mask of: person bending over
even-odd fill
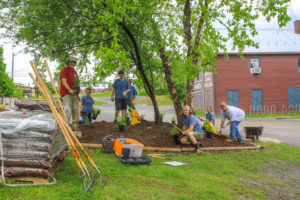
[[[230,142],[234,141],[235,137],[241,142],[243,142],[244,139],[243,138],[239,131],[238,126],[244,119],[245,117],[245,112],[242,110],[236,107],[227,105],[227,103],[223,102],[221,102],[221,118],[220,129],[219,134],[221,134],[223,128],[225,128],[224,124],[226,119],[228,120],[226,126],[230,125],[230,132],[229,139],[226,139],[226,142]]]

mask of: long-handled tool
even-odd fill
[[[183,130],[178,127],[174,124],[172,124],[174,127],[182,133],[183,133]]]
[[[32,74],[30,74],[31,77],[35,83],[48,101],[51,109],[58,124],[73,155],[79,168],[81,169],[84,176],[92,179],[91,180],[87,185],[86,190],[86,191],[90,191],[97,181],[99,176],[100,183],[103,184],[101,180],[101,175],[100,171],[97,167],[93,161],[89,156],[72,131],[68,124],[62,116],[62,115],[65,116],[62,106],[61,102],[59,102],[60,106],[60,113],[59,113],[54,105],[52,97],[49,92],[48,89],[43,82],[33,62],[32,61],[30,62],[34,71],[39,82],[39,83],[35,80]],[[96,169],[97,173],[95,176],[90,176],[90,174],[86,166],[83,161],[76,145],[78,145],[83,152],[92,167]],[[59,99],[58,97],[58,101],[60,101]],[[56,94],[58,95],[57,91]],[[53,85],[54,81],[52,84]]]
[[[47,61],[45,60],[44,62],[45,64],[50,77],[52,86],[54,90],[59,103],[60,109],[65,119],[65,122],[64,122],[67,128],[70,133],[70,134],[76,145],[76,149],[78,145],[79,147],[83,153],[86,157],[91,166],[97,171],[96,175],[92,177],[92,181],[91,183],[99,176],[97,175],[101,175],[100,171],[88,154],[87,152],[81,144],[66,122],[67,122],[67,118],[65,113],[61,102],[57,91],[56,88],[55,84],[50,71]],[[87,188],[91,188],[92,184],[89,185],[91,186]],[[102,177],[99,178],[102,179]],[[102,182],[101,184],[103,184]]]

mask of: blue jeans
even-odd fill
[[[87,117],[88,117],[90,124],[92,120],[92,113],[90,112],[81,112],[82,116],[82,120],[79,120],[79,124],[84,124]]]
[[[243,138],[239,131],[238,126],[239,125],[241,121],[233,121],[230,126],[230,132],[229,139],[231,139],[233,141],[235,137],[240,141],[243,141]]]

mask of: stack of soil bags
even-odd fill
[[[51,174],[51,170],[57,161],[62,160],[66,154],[67,146],[62,134],[57,126],[54,118],[51,113],[40,111],[23,113],[18,111],[8,111],[4,112],[0,112],[0,164],[2,159],[4,163],[1,170],[5,177],[28,176],[49,177]]]

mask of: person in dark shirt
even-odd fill
[[[125,116],[127,107],[127,95],[129,91],[130,93],[130,85],[126,79],[125,81],[125,74],[123,70],[121,70],[117,73],[119,74],[119,79],[116,79],[113,84],[112,87],[113,85],[111,100],[114,101],[115,101],[115,109],[116,107],[115,114],[115,118],[114,122],[117,122],[117,119],[119,115],[119,112],[122,111],[122,116],[125,120]]]
[[[128,81],[130,85],[130,90],[127,95],[128,96],[127,101],[127,103],[128,107],[133,109],[136,110],[135,104],[135,100],[137,93],[137,92],[135,88],[132,84],[132,79],[128,79]]]

